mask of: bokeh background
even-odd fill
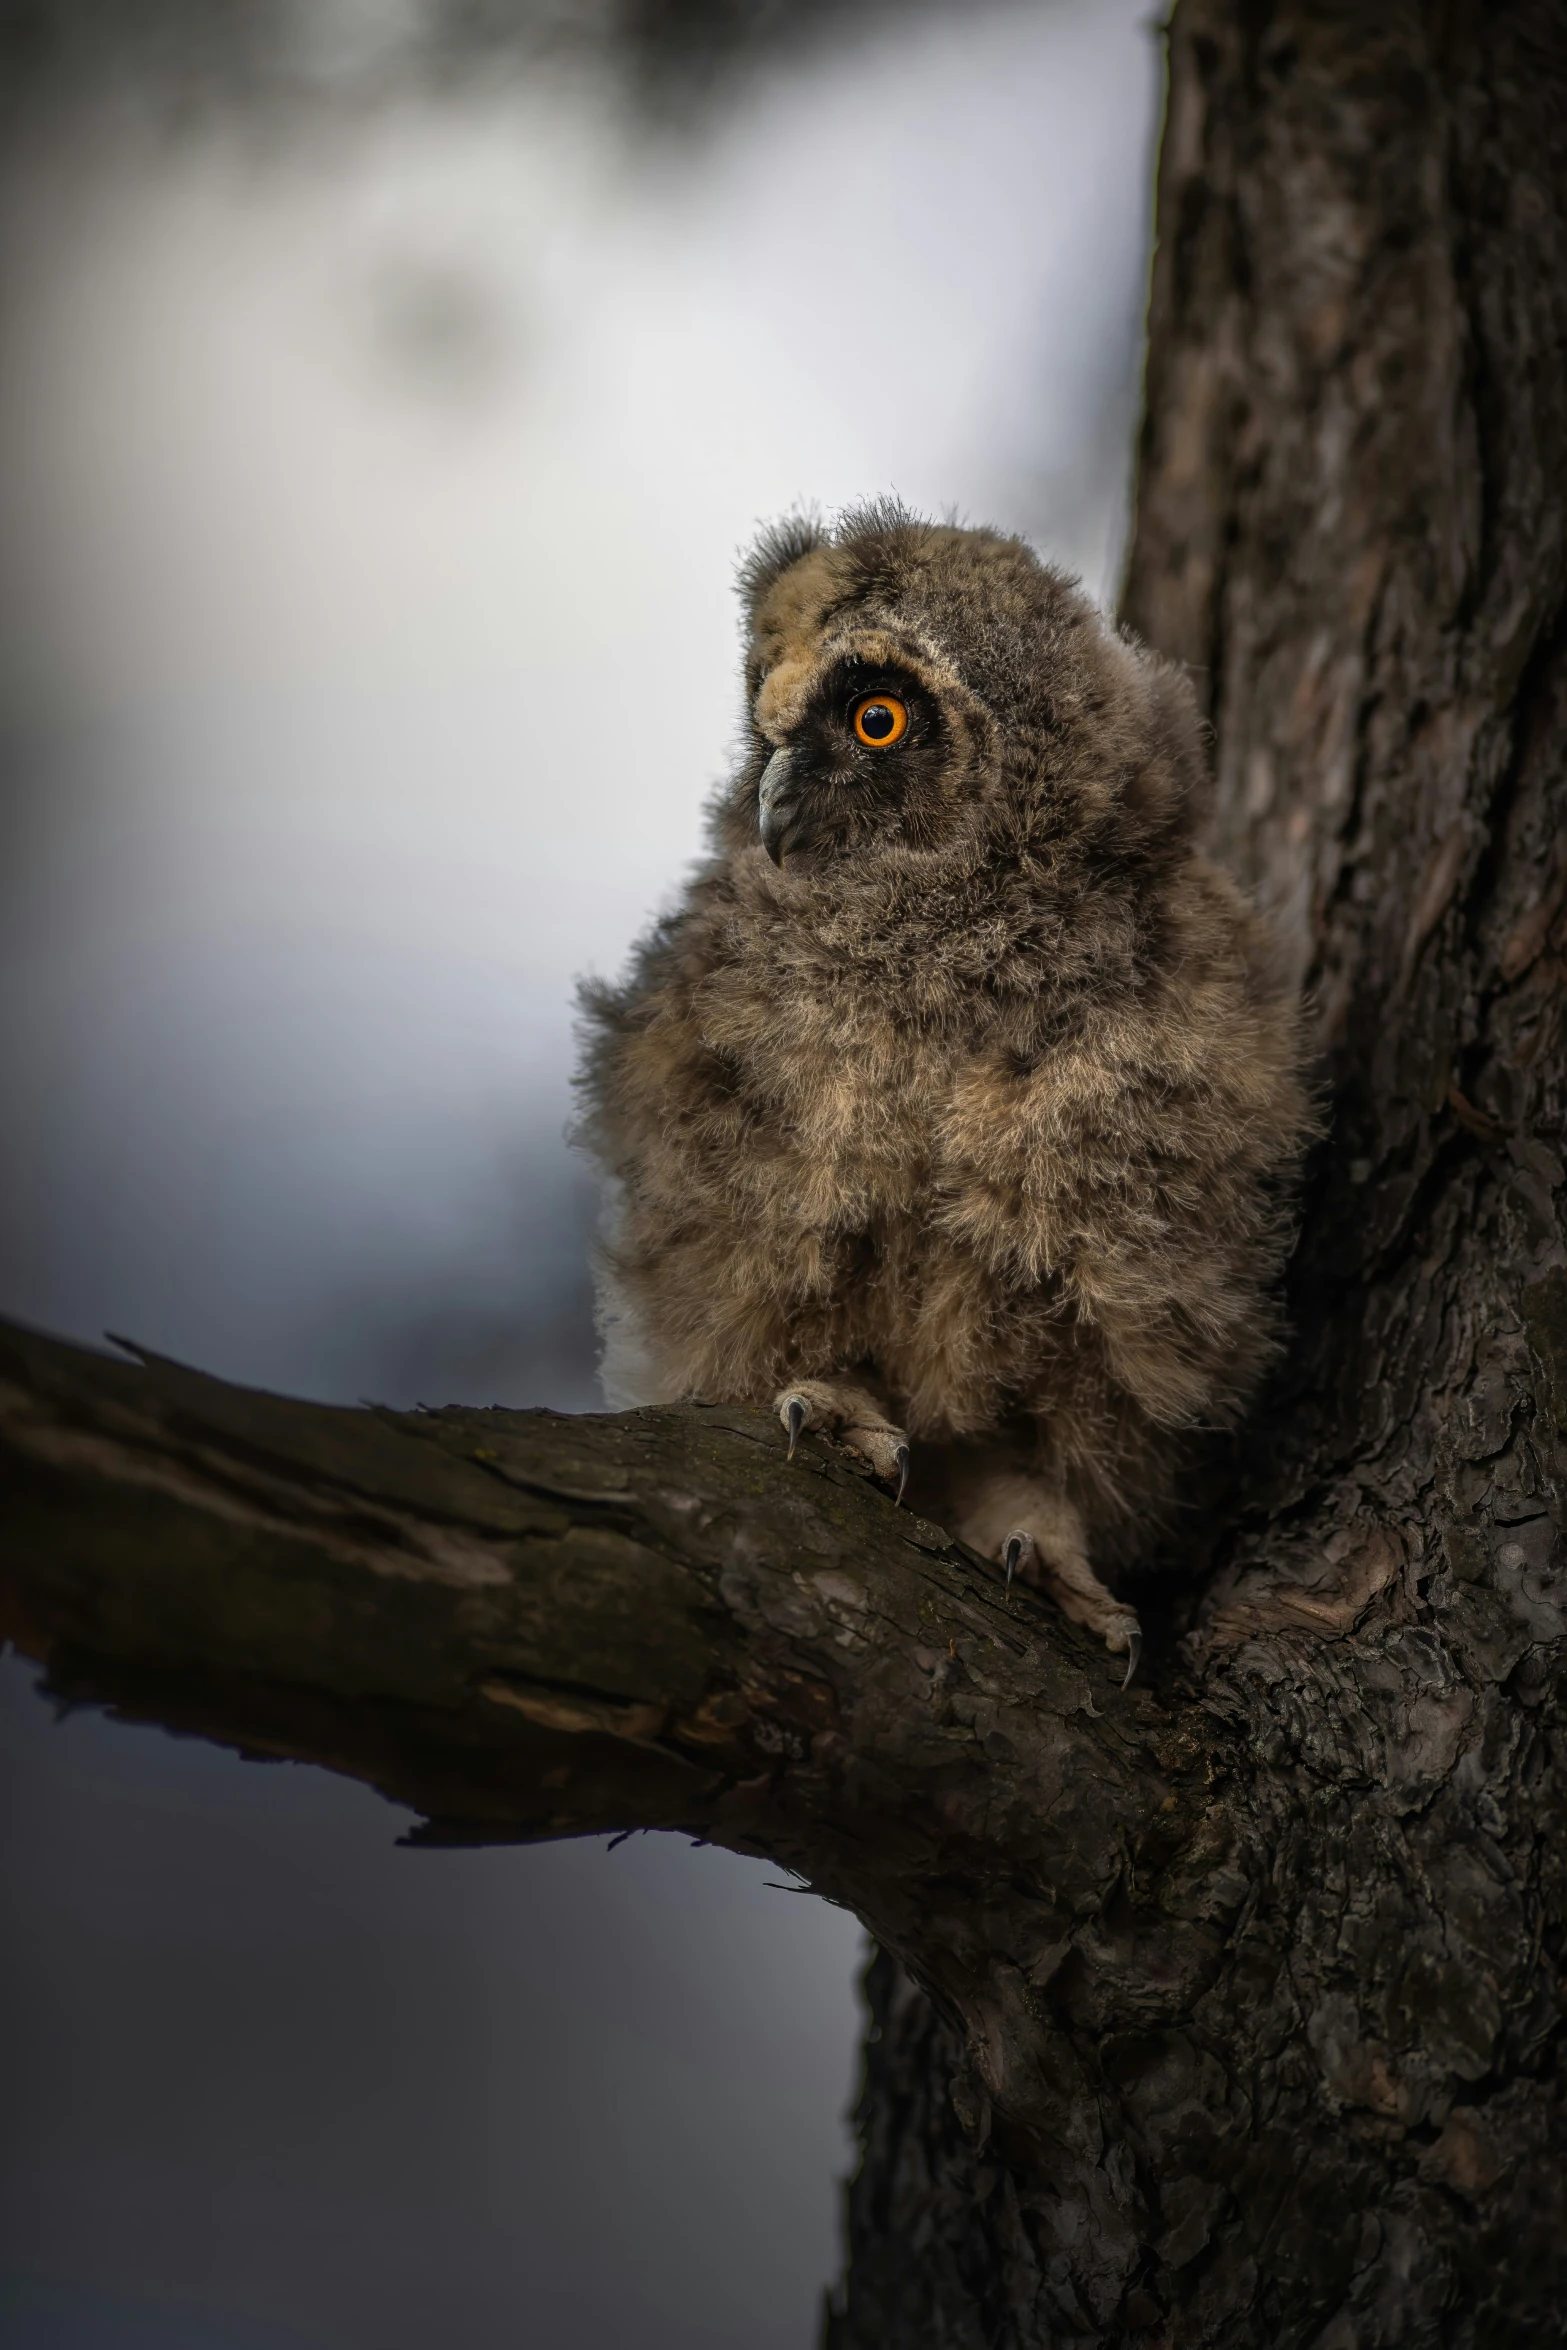
[[[589,1181],[567,1149],[573,980],[610,969],[689,865],[738,721],[733,562],[762,518],[894,490],[918,507],[1017,529],[1111,600],[1126,526],[1162,63],[1150,0],[1032,0],[1032,5],[538,5],[490,0],[7,0],[0,13],[0,1311],[93,1342],[109,1329],[231,1377],[327,1398],[595,1406]],[[0,2337],[9,2350],[589,2350],[806,2350],[833,2266],[854,2062],[859,1928],[764,1867],[665,1838],[478,1854],[399,1850],[400,1817],[363,1790],[48,1707],[15,1657],[1,1668]]]

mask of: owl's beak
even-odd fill
[[[785,843],[797,817],[797,799],[792,772],[792,754],[788,748],[780,748],[773,753],[762,775],[758,792],[760,838],[765,850],[775,865],[782,865]]]

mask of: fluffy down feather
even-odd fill
[[[1183,1432],[1235,1412],[1276,1344],[1272,1286],[1286,1241],[1289,1182],[1310,1123],[1297,1007],[1274,978],[1267,933],[1236,885],[1192,845],[1206,769],[1198,715],[1182,677],[1110,626],[1074,584],[1004,535],[932,525],[881,505],[825,529],[795,521],[766,536],[741,573],[748,626],[745,751],[711,807],[711,850],[677,909],[644,939],[623,986],[588,988],[583,1133],[609,1177],[613,1213],[603,1263],[607,1387],[617,1403],[699,1397],[766,1404],[855,1445],[890,1479],[912,1467],[914,1498],[988,1554],[1043,1581],[1070,1615],[1136,1657],[1137,1621],[1097,1572],[1132,1558],[1172,1491]],[[878,693],[903,705],[907,732],[886,749],[856,738],[852,714]],[[774,808],[771,855],[761,839],[758,798]]]

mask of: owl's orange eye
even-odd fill
[[[908,730],[909,719],[906,705],[894,695],[877,693],[865,697],[855,705],[852,715],[853,730],[859,742],[872,748],[886,748],[898,742]]]

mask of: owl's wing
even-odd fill
[[[1097,1325],[1112,1374],[1156,1421],[1185,1423],[1244,1393],[1271,1350],[1276,1316],[1267,1296],[1289,1237],[1284,1184],[1310,1126],[1296,1013],[1281,993],[1260,981],[1243,929],[1202,939],[1154,984],[1087,1011],[1075,1033],[1020,1070],[1015,1057],[971,1072],[957,1091],[944,1138],[945,1222],[999,1278],[1020,1287],[1058,1282],[1081,1320]]]

